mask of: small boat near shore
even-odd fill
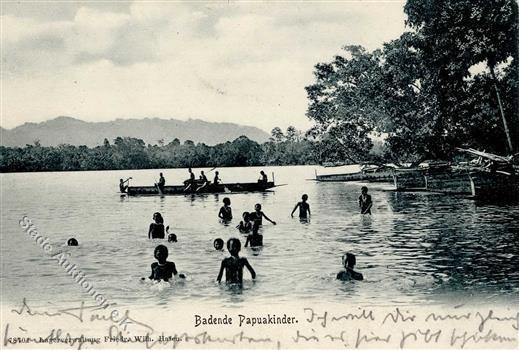
[[[321,182],[344,182],[357,181],[380,182],[391,182],[394,172],[394,167],[388,166],[364,165],[360,172],[351,173],[335,174],[325,174],[321,175],[315,174],[315,180]]]
[[[164,186],[161,192],[156,186],[128,186],[126,194],[129,196],[152,195],[175,195],[198,194],[234,193],[245,192],[262,192],[272,188],[277,187],[273,181],[268,182],[235,183],[217,184],[218,185],[210,184],[198,190],[186,190],[186,185],[180,185]]]
[[[429,163],[413,169],[396,169],[393,177],[396,191],[424,191],[440,193],[465,195],[478,199],[519,199],[519,173],[516,167],[512,162],[512,157],[504,157],[472,149],[464,149],[458,148],[459,152],[466,153],[476,157],[474,161],[453,164],[438,162]]]

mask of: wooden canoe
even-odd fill
[[[335,174],[324,174],[318,175],[317,172],[315,177],[317,181],[324,182],[342,182],[357,181],[380,182],[391,182],[393,177],[394,172],[394,168],[390,167],[372,166],[364,166],[360,172],[353,173]]]
[[[256,192],[260,192],[276,187],[273,181],[265,183],[256,182],[246,183],[230,183],[214,185],[210,184],[198,191],[196,189],[190,189],[186,190],[186,185],[163,186],[162,195],[176,195],[218,193]],[[160,194],[156,186],[131,186],[127,188],[127,193],[129,196],[146,195],[158,195]]]

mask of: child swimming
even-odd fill
[[[232,211],[231,206],[230,208],[231,203],[230,199],[227,197],[226,196],[223,200],[224,205],[221,207],[219,212],[218,217],[224,221],[228,221],[232,220]]]
[[[248,212],[244,212],[242,215],[243,220],[242,220],[236,228],[242,233],[249,233],[252,229],[252,223],[250,220],[250,216]]]
[[[173,243],[177,242],[177,238],[176,234],[172,233],[168,235],[168,242]]]
[[[345,269],[337,274],[337,279],[342,281],[355,280],[363,280],[363,276],[362,274],[355,271],[353,269],[356,263],[356,259],[354,254],[348,253],[346,253],[342,258],[342,262]]]
[[[307,202],[308,198],[308,194],[303,194],[302,197],[302,201],[298,202],[294,208],[291,214],[292,218],[294,213],[299,207],[299,218],[302,219],[306,219],[311,215],[310,212],[310,207],[308,203]]]
[[[67,241],[67,245],[70,246],[78,246],[78,242],[75,238],[71,238]]]
[[[174,276],[178,274],[174,262],[167,261],[168,254],[168,250],[166,246],[162,245],[158,245],[154,251],[154,256],[158,262],[151,263],[151,274],[148,279],[155,280],[161,280],[168,281]],[[185,278],[184,274],[177,275],[181,278]]]
[[[227,242],[227,248],[231,256],[226,258],[222,260],[221,267],[217,278],[217,282],[220,283],[223,275],[224,269],[226,274],[226,283],[235,283],[242,284],[243,280],[243,267],[247,267],[251,275],[252,279],[255,279],[256,274],[246,258],[242,257],[239,257],[238,253],[241,249],[241,243],[239,239],[235,238],[230,238]]]
[[[261,211],[262,207],[261,204],[257,203],[255,206],[255,211],[251,213],[250,214],[251,219],[255,224],[256,222],[260,225],[262,225],[262,219],[263,217],[268,221],[275,225],[276,225],[276,222],[267,217],[264,212]]]
[[[248,235],[246,240],[245,247],[248,247],[249,243],[251,248],[263,246],[263,236],[258,233],[259,227],[259,225],[255,224],[254,225],[252,230],[252,234]]]
[[[358,199],[359,203],[359,209],[360,207],[361,214],[370,214],[371,216],[372,199],[370,195],[368,193],[368,188],[364,185],[361,189],[361,194]]]
[[[214,240],[213,245],[215,249],[219,251],[223,250],[224,245],[224,241],[220,238],[218,238]]]

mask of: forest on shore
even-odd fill
[[[234,140],[212,146],[187,140],[182,143],[177,138],[166,144],[162,139],[155,145],[147,144],[141,139],[126,137],[118,137],[111,143],[105,138],[103,145],[95,147],[77,146],[64,144],[54,147],[43,147],[36,140],[35,144],[22,147],[6,147],[0,146],[0,172],[7,172],[103,170],[202,167],[247,166],[270,165],[293,165],[318,164],[335,159],[334,152],[325,149],[321,141],[309,138],[293,127],[288,127],[285,133],[279,128],[274,128],[269,141],[261,144],[242,136]],[[372,159],[381,158],[372,153]]]
[[[519,29],[518,6],[516,0],[407,0],[404,6],[406,17],[406,30],[399,38],[383,44],[382,48],[370,51],[360,46],[345,46],[341,55],[337,55],[332,61],[317,64],[314,71],[315,83],[306,88],[309,100],[307,116],[316,123],[311,131],[317,139],[337,144],[338,158],[359,162],[372,148],[372,134],[385,135],[385,158],[388,162],[417,164],[424,160],[451,160],[458,147],[469,147],[505,156],[519,153]]]
[[[417,164],[425,160],[451,160],[457,147],[469,147],[501,155],[512,155],[519,152],[519,26],[518,5],[515,0],[407,0],[404,9],[407,30],[398,38],[383,44],[381,48],[369,51],[360,46],[348,45],[330,62],[316,63],[314,71],[315,82],[306,87],[308,101],[307,117],[315,123],[309,131],[301,132],[290,126],[285,132],[274,127],[270,141],[260,144],[243,136],[231,141],[213,146],[175,139],[168,143],[161,141],[154,146],[136,138],[118,137],[111,143],[105,138],[103,145],[91,148],[84,146],[62,145],[55,147],[43,147],[38,142],[24,147],[0,147],[0,172],[130,169],[193,167],[317,164],[328,162],[347,164],[368,162],[401,164],[406,163]]]

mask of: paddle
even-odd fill
[[[155,183],[155,187],[156,187],[159,194],[162,195],[163,195],[163,192],[160,187],[158,183]]]

